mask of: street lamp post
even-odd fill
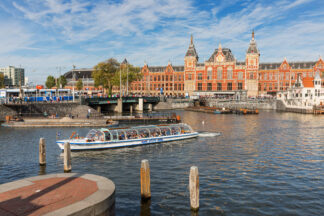
[[[75,67],[77,66],[73,65],[72,77],[73,89],[73,94],[72,92],[73,96],[73,102],[75,102],[75,87],[74,84],[75,86],[74,81],[75,77],[74,76]]]
[[[122,88],[121,90],[122,85],[121,76],[122,78],[121,73],[121,67],[120,69],[120,98],[122,98]]]
[[[126,93],[128,96],[128,63],[126,64],[127,70],[127,86]]]

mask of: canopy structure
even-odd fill
[[[94,129],[90,130],[86,137],[89,140],[112,141],[129,140],[146,138],[176,135],[179,135],[193,132],[192,128],[186,124],[173,124],[169,125],[152,125],[135,127],[125,128],[107,129],[109,128]]]

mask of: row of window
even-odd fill
[[[174,77],[174,81],[179,81],[183,80],[183,75],[160,75],[162,76],[158,75],[154,75],[156,76],[150,76],[146,79],[149,79],[151,81],[173,81],[173,77]]]
[[[230,82],[228,82],[225,90],[224,87],[223,89],[222,83],[217,83],[217,91],[228,90],[230,91],[233,90],[233,84]],[[209,91],[212,91],[213,89],[213,83],[207,83],[207,89],[205,90]],[[198,91],[202,91],[203,89],[202,83],[198,83]],[[241,90],[243,89],[243,85],[240,81],[238,84],[238,88],[236,89]]]
[[[233,78],[233,71],[231,70],[227,70],[226,79],[228,79],[232,80]],[[217,79],[219,80],[223,79],[223,73],[222,69],[218,70],[217,71]],[[207,74],[207,80],[212,80],[213,78],[213,76],[212,71],[208,71]],[[243,72],[238,72],[238,80],[243,80]],[[203,74],[202,73],[198,73],[197,79],[200,80],[204,79],[203,78]]]
[[[262,83],[264,84],[259,83],[258,89],[260,90],[258,91],[267,91],[278,90],[278,84],[279,83]],[[289,82],[284,82],[286,83],[281,82],[280,84],[280,88],[279,89],[282,90],[287,90],[287,89],[289,86]],[[294,85],[293,82],[292,85]]]
[[[259,79],[262,80],[277,80],[278,76],[278,73],[260,73],[259,75]],[[296,73],[284,72],[286,73],[281,72],[280,75],[280,80],[287,80],[292,79],[290,80],[295,80],[297,77]],[[306,77],[313,77],[313,72],[305,72],[301,73],[301,78]],[[291,78],[290,76],[291,73]]]
[[[184,84],[178,83],[180,84],[175,83],[173,87],[173,83],[166,83],[165,85],[163,84],[153,84],[149,85],[149,89],[153,91],[154,90],[160,90],[162,87],[165,90],[167,90],[180,91],[184,89]],[[139,90],[139,91],[143,90],[143,91],[147,89],[144,87],[146,86],[138,84],[140,85],[135,84],[132,89],[135,90]]]

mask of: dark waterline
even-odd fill
[[[112,150],[88,152],[78,152],[72,154],[72,168],[73,172],[98,174],[110,178],[116,185],[116,215],[190,215],[189,202],[188,179],[190,166],[194,165],[198,166],[200,175],[200,206],[199,215],[324,215],[324,116],[305,115],[289,113],[280,113],[263,111],[258,115],[243,116],[231,115],[217,115],[201,113],[179,111],[183,121],[190,124],[195,130],[223,133],[216,137],[201,137],[190,140],[169,143]],[[55,143],[56,132],[60,131],[62,137],[67,137],[76,129],[80,134],[84,134],[90,129],[86,128],[75,128],[53,129],[46,128],[32,129],[18,129],[0,128],[0,183],[3,183],[35,175],[44,172],[38,165],[38,143],[40,137],[45,137],[47,146],[47,160],[46,173],[52,173],[63,172],[63,162],[60,150]],[[139,177],[140,163],[142,159],[149,159],[151,171],[151,185],[152,197],[150,205],[140,205],[140,181]]]

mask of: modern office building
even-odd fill
[[[0,68],[0,73],[1,71],[4,75],[4,83],[6,87],[17,87],[24,86],[25,84],[25,72],[24,68],[17,68],[13,66],[10,66],[6,67]]]

